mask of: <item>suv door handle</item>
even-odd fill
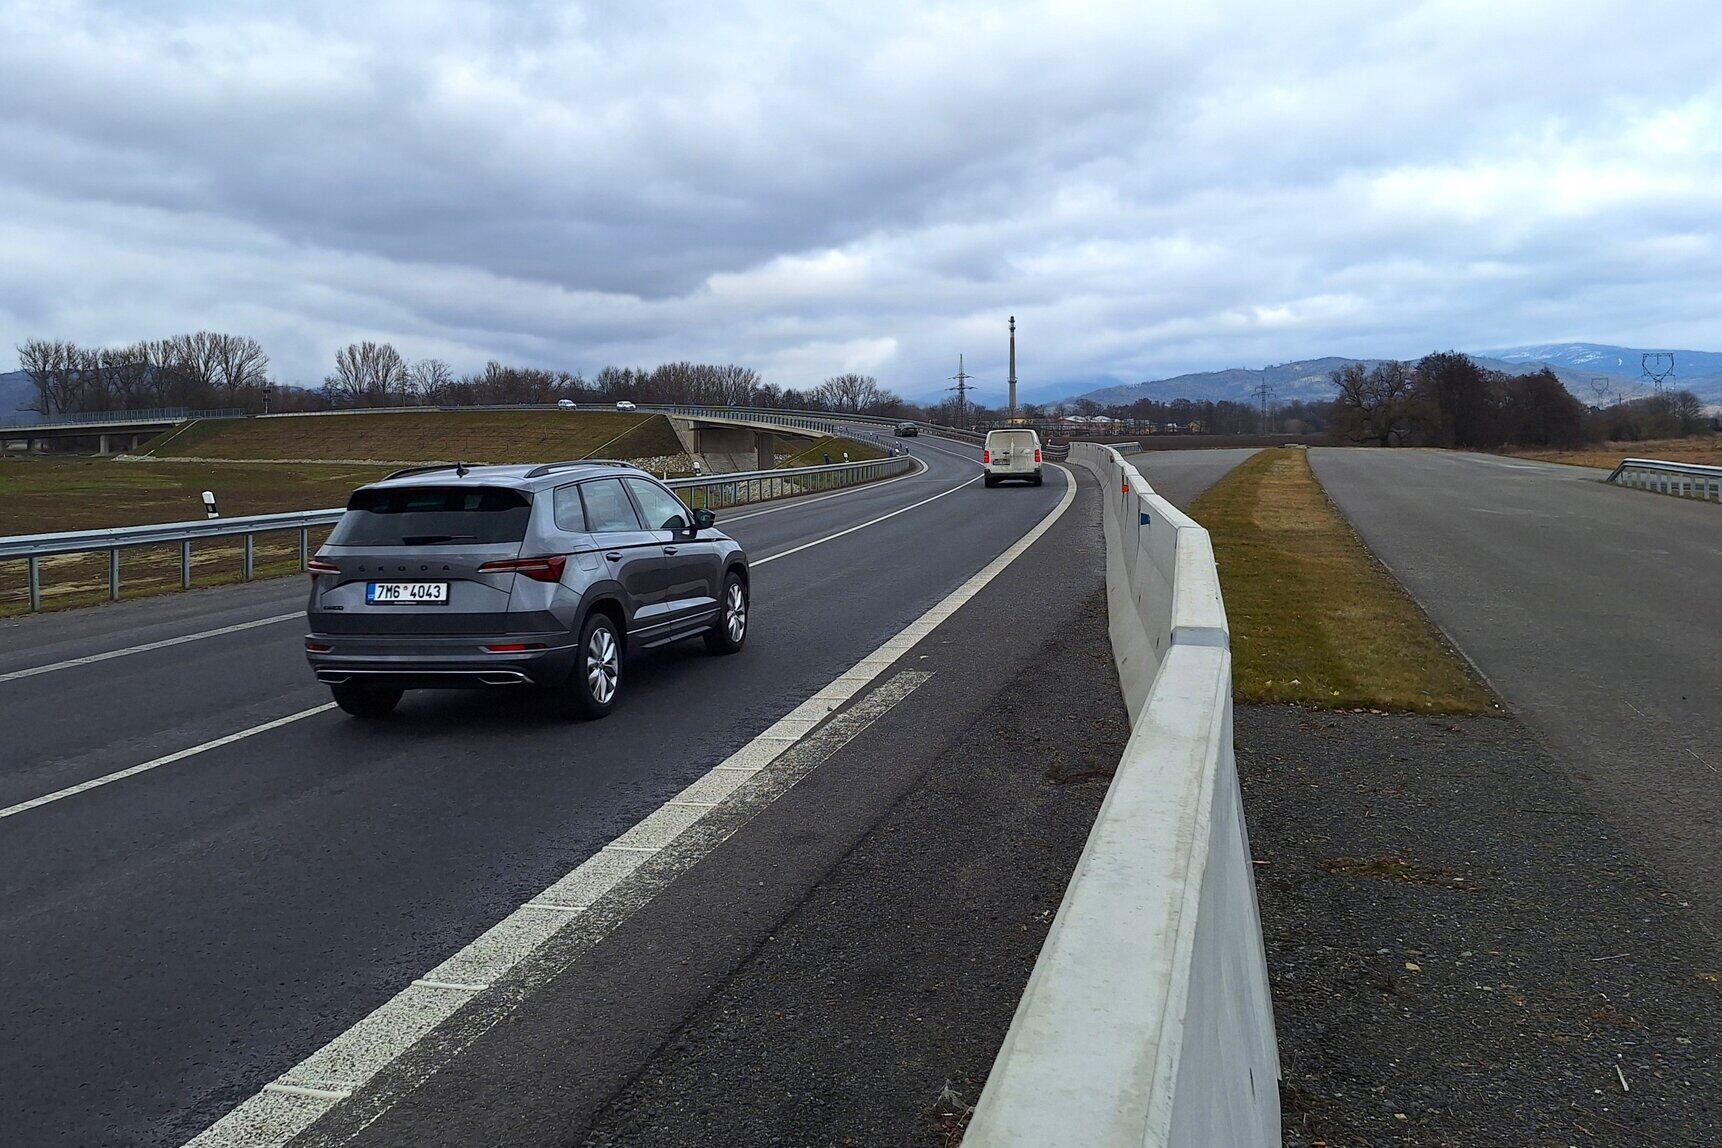
[[[662,549],[663,553],[667,555],[673,555],[679,552],[676,546],[664,546]]]
[[[605,553],[605,558],[611,561],[620,561],[623,555],[618,551],[609,551]]]

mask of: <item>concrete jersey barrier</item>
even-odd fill
[[[1093,470],[1106,487],[1104,515],[1110,631],[1133,732],[964,1139],[970,1145],[1247,1147],[1280,1144],[1277,1052],[1250,854],[1233,754],[1230,638],[1207,532],[1156,494],[1116,450],[1074,442],[1070,459]]]

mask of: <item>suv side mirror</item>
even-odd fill
[[[692,511],[693,519],[693,530],[710,529],[715,525],[716,519],[715,515],[710,509],[696,509]]]

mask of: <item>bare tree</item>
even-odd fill
[[[335,372],[325,378],[325,389],[336,406],[386,406],[406,396],[408,373],[405,361],[392,344],[366,341],[349,345],[337,352]]]
[[[859,413],[880,402],[883,394],[875,378],[853,372],[828,378],[815,389],[814,394],[819,400],[833,409],[852,413]]]
[[[421,401],[432,403],[442,403],[452,400],[451,388],[455,382],[454,373],[447,363],[439,359],[428,358],[415,361],[408,370],[407,388],[410,394]]]

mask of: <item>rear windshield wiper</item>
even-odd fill
[[[473,535],[423,535],[421,536],[406,536],[402,538],[402,545],[434,545],[456,541],[473,541],[477,537]]]

